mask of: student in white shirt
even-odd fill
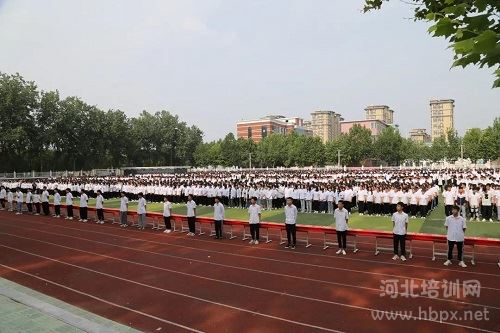
[[[289,196],[286,200],[285,211],[285,224],[287,236],[287,244],[285,248],[295,249],[296,243],[296,222],[298,213],[298,209],[293,203],[293,198]]]
[[[168,196],[164,196],[163,211],[163,217],[165,226],[165,230],[164,233],[169,233],[172,231],[171,220],[171,214],[172,204],[169,200]]]
[[[453,193],[449,185],[447,185],[446,188],[445,192],[443,194],[444,199],[445,203],[445,216],[447,216],[451,215],[451,209],[454,204],[455,198]]]
[[[337,237],[338,244],[339,248],[336,254],[346,255],[346,249],[347,247],[346,242],[348,225],[349,213],[344,207],[344,201],[340,200],[337,205],[338,207],[334,212],[335,226]]]
[[[79,207],[80,217],[79,221],[85,222],[85,224],[88,220],[88,195],[86,194],[84,189],[81,189],[80,194],[80,203]]]
[[[104,198],[102,194],[101,190],[97,190],[96,202],[95,205],[97,218],[96,223],[104,224],[104,210],[103,204]]]
[[[70,189],[68,187],[66,190],[66,197],[65,195],[66,201],[67,216],[66,219],[69,220],[73,220],[73,196]]]
[[[459,266],[464,268],[468,266],[463,262],[463,246],[466,228],[466,221],[464,217],[459,215],[460,208],[455,205],[452,208],[452,215],[446,217],[445,224],[446,229],[447,233],[448,249],[448,254],[446,262],[443,264],[446,266],[450,265],[453,257],[452,252],[456,243],[458,254]]]
[[[39,190],[35,190],[35,192],[33,196],[33,203],[35,207],[34,211],[34,215],[39,215],[41,210],[40,201],[40,192]]]
[[[22,210],[24,195],[20,188],[18,188],[16,194],[16,198],[17,208],[16,215],[18,215],[22,214]]]
[[[146,201],[144,197],[142,192],[139,192],[138,195],[137,216],[138,214],[138,224],[137,228],[141,230],[145,230],[146,222]]]
[[[120,227],[128,227],[128,222],[127,218],[128,212],[128,206],[129,200],[124,191],[123,191],[119,194],[121,195],[120,202]]]
[[[8,188],[7,195],[8,211],[12,212],[13,210],[13,206],[14,196],[11,190],[9,189]]]
[[[60,195],[58,190],[56,188],[54,191],[54,217],[59,218],[60,218],[61,212],[61,195]]]
[[[30,188],[27,188],[27,192],[25,201],[27,206],[28,212],[31,214],[33,212],[32,197],[32,193]]]
[[[50,215],[49,200],[49,193],[46,186],[44,186],[43,189],[41,196],[41,200],[42,206],[43,214],[47,216]]]
[[[0,210],[5,210],[5,202],[6,196],[7,194],[4,186],[1,186],[0,189]]]
[[[403,210],[404,206],[402,202],[399,202],[396,206],[396,212],[392,214],[393,230],[393,237],[394,253],[393,260],[401,259],[402,261],[406,261],[405,243],[408,224],[409,219],[407,214]],[[399,257],[398,251],[400,247],[401,251],[401,256]]]
[[[188,198],[186,205],[187,211],[187,218],[188,222],[189,230],[188,236],[195,236],[196,224],[196,204],[191,194],[189,194],[187,198]]]
[[[261,216],[261,207],[256,203],[257,201],[257,197],[253,196],[250,200],[250,204],[251,203],[248,208],[249,216],[249,224],[252,240],[248,243],[258,245],[259,243],[259,232]]]
[[[482,195],[481,198],[481,208],[482,222],[487,221],[492,222],[492,200],[491,195],[488,191],[484,190]]]
[[[224,211],[224,206],[220,201],[220,197],[216,196],[214,199],[215,203],[214,204],[214,215],[215,235],[215,239],[222,239],[222,232],[223,234],[222,226],[224,218],[225,210]]]

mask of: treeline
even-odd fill
[[[496,160],[500,155],[500,118],[496,118],[491,126],[484,129],[473,128],[468,130],[463,137],[458,136],[456,131],[449,131],[446,136],[434,140],[431,145],[415,142],[410,139],[402,137],[398,130],[393,127],[386,127],[377,138],[373,139],[369,130],[358,125],[352,127],[348,134],[344,134],[333,141],[323,144],[319,138],[302,136],[273,134],[265,138],[257,144],[250,140],[242,139],[236,139],[232,133],[228,134],[224,139],[202,144],[195,151],[195,161],[197,166],[230,166],[249,167],[251,162],[252,167],[311,166],[336,165],[338,162],[339,152],[341,165],[358,166],[372,162],[376,164],[398,165],[404,162],[417,163],[424,160],[438,161],[443,159],[456,160],[461,156],[462,144],[464,158],[469,158],[473,161],[482,160]]]
[[[34,82],[27,81],[18,74],[10,75],[0,73],[0,171],[22,171],[73,170],[127,166],[190,165],[194,163],[194,151],[202,142],[202,131],[195,126],[189,126],[167,111],[152,113],[144,111],[139,117],[133,118],[129,117],[121,110],[102,110],[86,103],[77,97],[69,97],[62,99],[57,91],[39,91]]]

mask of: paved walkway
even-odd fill
[[[78,333],[82,332],[103,333],[115,333],[113,332],[136,333],[138,331],[96,315],[66,303],[40,293],[7,280],[0,278],[0,333]]]

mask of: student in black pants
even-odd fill
[[[444,264],[446,266],[450,265],[453,258],[453,249],[456,244],[457,247],[457,257],[459,261],[458,266],[465,268],[467,267],[463,260],[463,247],[466,228],[466,221],[463,216],[459,215],[460,209],[458,206],[454,205],[452,208],[452,214],[446,217],[445,224],[446,229],[447,233],[448,249],[448,253],[447,260]]]
[[[220,201],[220,197],[216,196],[214,200],[215,200],[214,209],[214,216],[215,234],[216,232],[215,238],[217,239],[221,239],[222,237],[222,226],[224,218],[224,206]]]
[[[396,212],[392,214],[393,229],[393,233],[394,253],[393,260],[401,259],[402,261],[406,261],[405,243],[408,223],[409,221],[408,215],[403,210],[404,205],[402,202],[398,202],[396,206]],[[398,251],[400,247],[401,251],[401,255],[400,257]]]
[[[296,243],[296,223],[298,212],[298,208],[293,204],[293,200],[290,196],[286,199],[285,212],[285,224],[287,236],[287,244],[285,248],[295,249]]]

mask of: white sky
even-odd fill
[[[411,7],[399,1],[392,1],[379,12],[364,14],[360,12],[364,0],[224,0],[134,1],[0,0],[0,71],[7,73],[18,72],[27,79],[36,81],[42,90],[58,89],[63,97],[74,95],[103,109],[120,109],[134,117],[143,110],[154,111],[165,109],[177,114],[189,124],[197,124],[205,133],[205,140],[217,139],[234,130],[236,121],[271,114],[308,117],[314,109],[330,109],[342,114],[346,120],[362,119],[364,106],[371,104],[387,104],[395,110],[395,121],[406,136],[410,128],[430,128],[429,103],[430,98],[453,98],[456,102],[455,116],[457,129],[462,133],[468,127],[487,127],[500,112],[500,89],[492,90],[492,69],[450,69],[452,54],[444,40],[429,37],[426,23],[410,21]]]

